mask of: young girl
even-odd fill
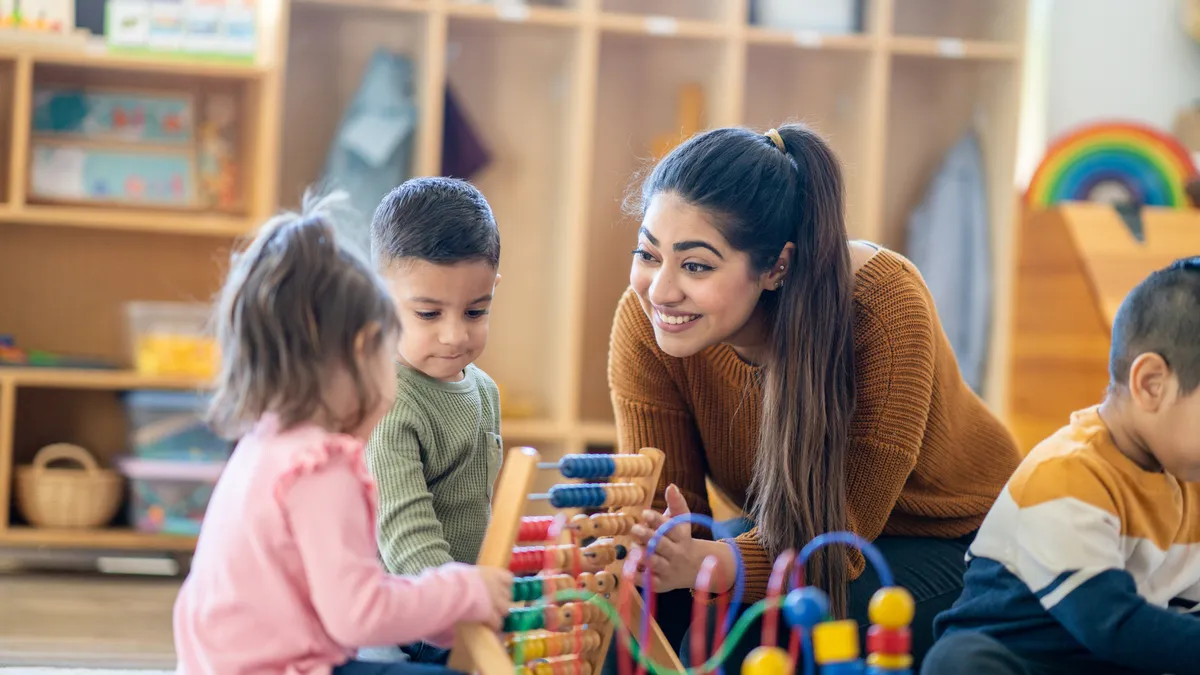
[[[364,645],[429,641],[445,645],[456,622],[481,622],[497,628],[511,598],[511,574],[499,570],[448,563],[416,577],[388,575],[379,564],[374,535],[375,492],[363,459],[364,442],[395,396],[394,350],[399,328],[390,296],[365,263],[339,248],[321,202],[299,215],[287,214],[270,221],[246,251],[236,256],[218,306],[218,335],[223,361],[209,419],[215,429],[239,441],[209,503],[192,568],[175,605],[174,627],[180,674],[445,674],[446,669],[408,664],[374,664],[351,661],[349,656]]]

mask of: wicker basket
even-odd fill
[[[64,528],[92,528],[106,525],[113,519],[121,503],[123,480],[117,472],[99,467],[95,459],[84,448],[71,444],[60,443],[46,446],[39,450],[31,465],[17,468],[16,500],[19,510],[30,523],[37,527]],[[68,459],[80,468],[50,468],[49,463]]]

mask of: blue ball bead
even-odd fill
[[[818,588],[805,586],[790,591],[785,599],[783,606],[784,617],[792,627],[798,627],[811,628],[828,617],[829,609],[829,603],[827,595]]]

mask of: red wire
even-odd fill
[[[776,602],[785,589],[786,580],[795,560],[796,556],[794,551],[789,550],[782,553],[775,561],[769,581],[766,598],[769,602],[763,618],[761,644],[773,646],[778,645],[778,627],[779,609]]]

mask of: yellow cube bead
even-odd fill
[[[915,608],[914,600],[909,592],[901,587],[887,587],[880,589],[873,595],[868,608],[868,613],[871,623],[887,629],[894,629],[908,627],[913,619]]]
[[[911,668],[913,661],[911,655],[905,654],[887,654],[873,653],[867,656],[867,665],[886,670],[905,670]]]
[[[743,662],[741,675],[791,675],[793,671],[793,665],[787,652],[782,648],[770,646],[759,646],[749,653]]]
[[[843,620],[819,623],[813,628],[812,637],[814,658],[817,664],[827,664],[851,661],[859,657],[859,641],[858,626],[856,622],[851,620]]]

